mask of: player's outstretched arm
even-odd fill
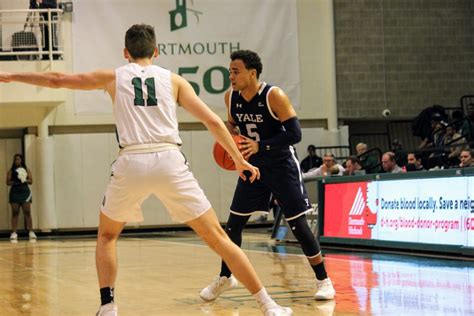
[[[115,70],[98,70],[96,71],[87,73],[71,74],[56,72],[34,72],[14,73],[0,72],[0,82],[4,83],[17,82],[33,85],[52,88],[64,88],[81,90],[108,89],[111,83],[115,81]]]
[[[259,169],[246,162],[238,149],[225,125],[218,115],[211,111],[207,105],[198,97],[190,84],[183,78],[178,75],[172,74],[173,85],[177,88],[177,92],[176,96],[178,103],[195,117],[201,121],[217,140],[231,156],[234,161],[236,168],[239,173],[241,178],[245,180],[246,178],[243,172],[247,170],[251,172],[250,180],[253,181],[260,178]]]

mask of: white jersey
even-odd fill
[[[155,65],[141,66],[135,63],[130,63],[115,70],[116,78],[116,89],[114,107],[114,112],[116,123],[119,143],[121,147],[125,147],[133,145],[167,143],[181,145],[182,142],[179,136],[177,115],[176,114],[176,103],[173,94],[173,90],[170,71]]]

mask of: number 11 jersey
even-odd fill
[[[115,70],[116,76],[116,88],[114,106],[114,114],[116,122],[119,143],[121,147],[143,144],[172,143],[180,146],[182,142],[179,136],[177,115],[176,114],[176,103],[173,93],[173,89],[170,71],[155,65],[142,66],[135,63],[130,63]]]

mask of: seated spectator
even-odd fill
[[[441,121],[435,123],[432,137],[432,141],[431,146],[434,147],[430,149],[431,153],[428,158],[428,164],[427,162],[429,168],[443,167],[445,164],[446,157],[444,150],[446,134],[446,124]]]
[[[463,150],[460,155],[460,161],[461,161],[459,165],[460,168],[469,167],[474,167],[474,163],[473,158],[474,155],[472,150]]]
[[[337,163],[333,154],[331,153],[326,153],[323,157],[323,163],[320,167],[311,169],[307,172],[302,174],[303,175],[303,179],[306,179],[310,177],[319,176],[342,175],[345,170],[341,165],[337,164]]]
[[[465,120],[463,120],[460,128],[459,131],[460,134],[465,137],[468,142],[474,141],[474,110],[470,109]]]
[[[433,146],[437,147],[441,147],[444,146],[444,141],[446,134],[446,129],[445,131],[446,123],[442,122],[437,122],[434,127],[433,134]]]
[[[382,159],[381,164],[382,162],[382,167],[385,173],[402,173],[403,169],[399,166],[397,164],[395,158],[395,154],[392,152],[387,152],[382,155]]]
[[[396,161],[399,166],[405,166],[407,163],[407,151],[403,149],[403,147],[401,143],[398,139],[394,139],[392,142],[392,144],[391,151],[394,152]]]
[[[360,161],[362,168],[368,173],[376,173],[380,171],[379,166],[379,161],[376,154],[367,153],[368,149],[367,145],[364,143],[360,143],[356,145],[356,147],[357,157]]]
[[[458,110],[454,110],[456,111],[453,111],[451,117],[452,117],[451,124],[453,124],[455,126],[455,130],[459,133],[461,134],[462,124],[463,126],[463,121],[465,118],[465,117],[462,111]]]
[[[316,147],[313,145],[309,145],[307,149],[308,153],[308,157],[307,155],[302,161],[300,165],[302,172],[306,172],[311,169],[319,167],[322,165],[322,159],[316,153]]]
[[[447,154],[447,159],[446,164],[449,166],[454,166],[459,165],[460,161],[459,160],[460,153],[464,150],[468,150],[469,148],[464,137],[457,133],[454,126],[450,125],[446,127],[446,135],[444,139],[444,145],[449,147],[449,151]]]
[[[360,161],[357,157],[353,156],[349,156],[346,161],[345,164],[345,168],[344,175],[358,175],[365,174],[365,172],[362,168]]]
[[[425,148],[434,146],[434,137],[435,131],[439,128],[439,124],[444,124],[443,119],[441,114],[435,112],[435,113],[432,114],[430,122],[430,130],[425,132],[425,134],[429,136],[427,136],[422,139],[422,141],[418,147],[419,148]]]
[[[422,141],[419,146],[420,148],[424,148],[431,139],[433,128],[433,119],[440,121],[447,121],[447,117],[446,112],[443,106],[437,105],[433,105],[422,110],[414,119],[412,123],[412,132],[413,136],[419,136]]]
[[[408,153],[407,158],[406,170],[407,172],[418,171],[423,171],[425,170],[422,164],[422,158],[421,154],[412,152],[410,153]]]

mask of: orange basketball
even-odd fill
[[[234,161],[231,157],[225,150],[217,141],[214,145],[213,150],[213,155],[216,162],[220,167],[226,170],[236,170]],[[244,139],[242,136],[238,135],[233,135],[234,142],[235,142],[238,147],[239,144],[239,140]]]

